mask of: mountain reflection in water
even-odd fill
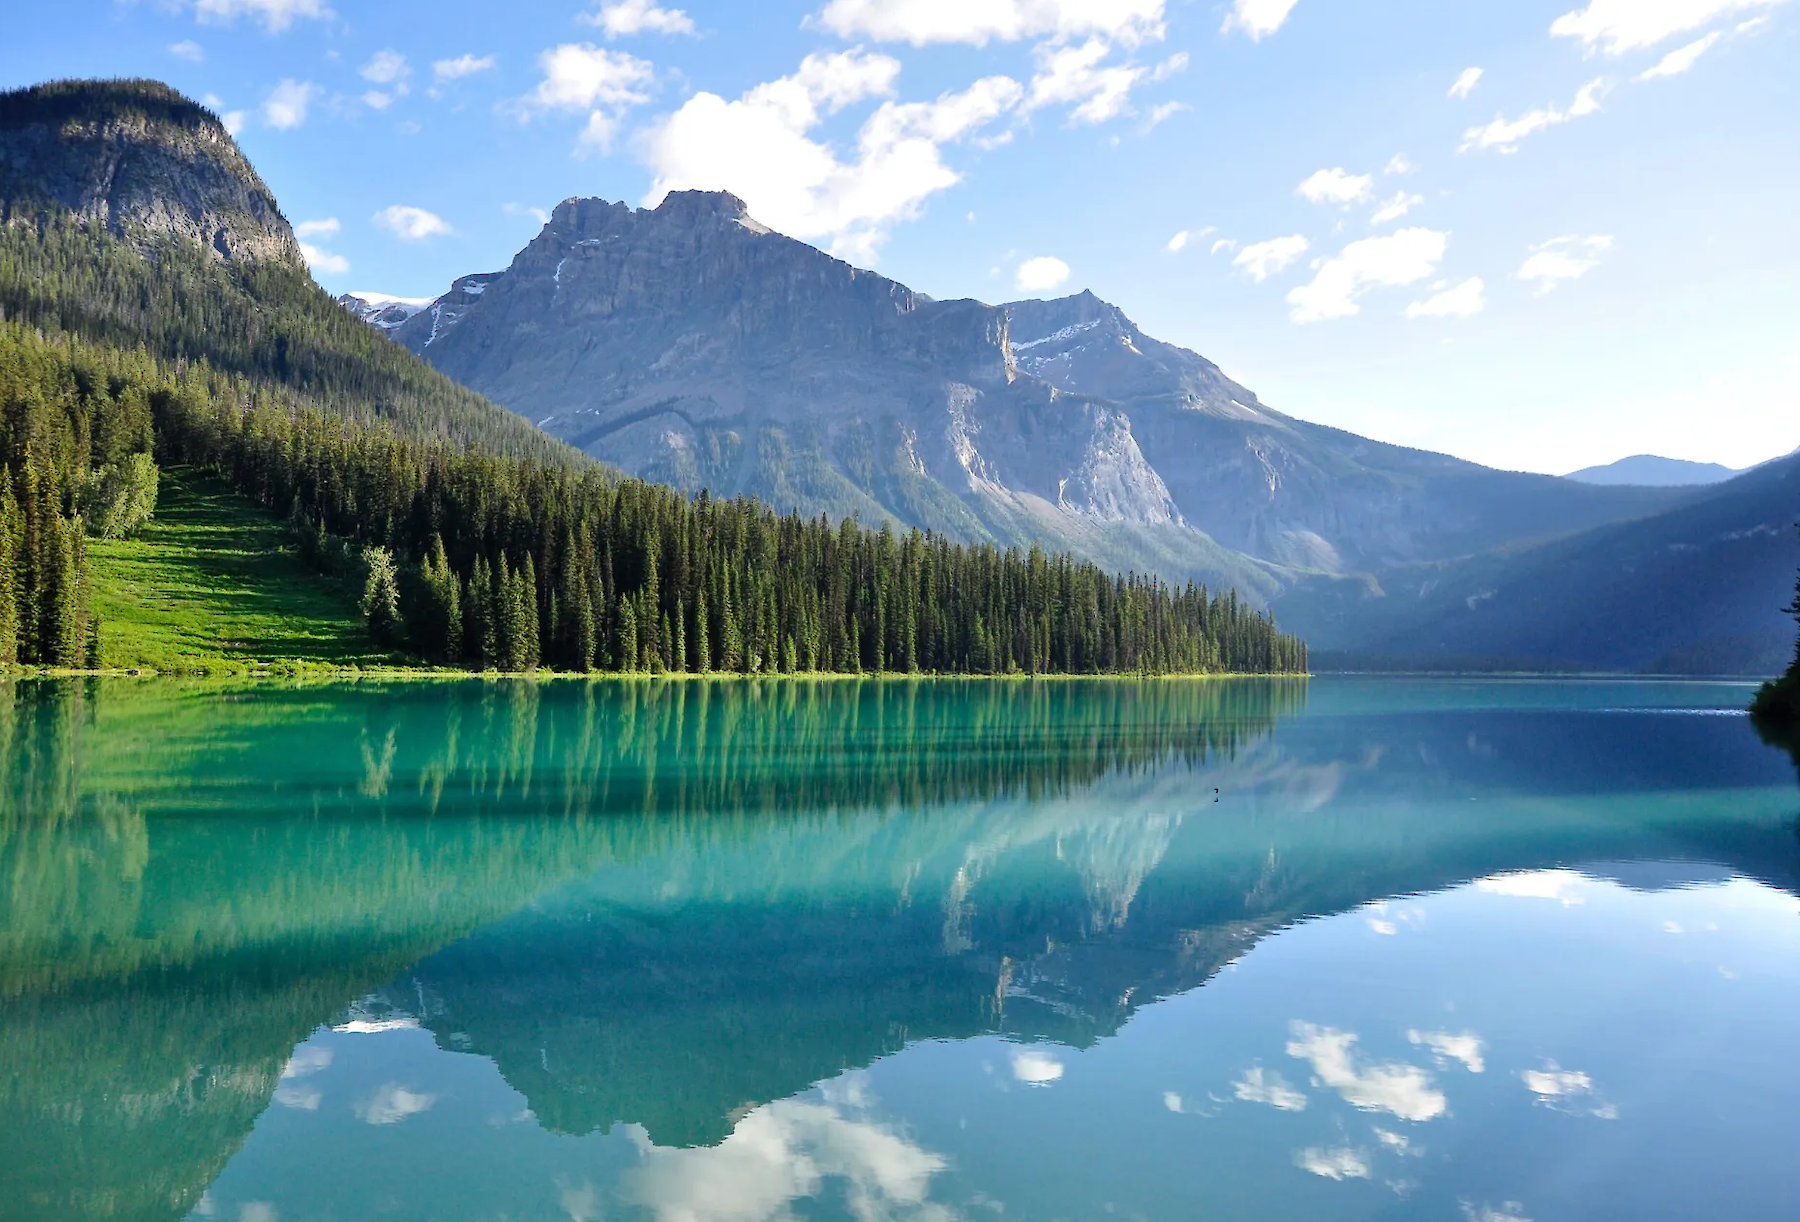
[[[1474,687],[1286,681],[369,683],[296,686],[19,680],[0,693],[0,1174],[9,1218],[184,1217],[272,1105],[304,1112],[333,1054],[345,1065],[367,1030],[489,1060],[549,1134],[587,1135],[629,1126],[639,1153],[614,1196],[667,1203],[671,1192],[756,1182],[751,1152],[803,1147],[814,1170],[870,1202],[918,1203],[946,1161],[856,1113],[857,1072],[903,1047],[1001,1034],[1022,1044],[1004,1071],[1027,1087],[1062,1074],[1053,1046],[1092,1049],[1150,1002],[1194,991],[1267,935],[1308,918],[1498,875],[1578,866],[1640,889],[1737,876],[1794,894],[1800,886],[1791,770],[1735,717],[1669,716],[1633,686]],[[433,1096],[396,1078],[358,1100],[359,1123],[390,1126],[431,1109]],[[583,1185],[563,1186],[563,1215],[581,1216]]]

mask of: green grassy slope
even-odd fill
[[[309,569],[295,549],[284,525],[213,477],[190,469],[175,468],[163,471],[155,517],[130,540],[89,540],[93,575],[92,606],[101,618],[101,659],[104,667],[193,672],[236,669],[277,662],[339,666],[374,665],[394,661],[370,642],[360,623],[355,603],[356,592]]]

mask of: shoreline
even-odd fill
[[[853,673],[835,672],[752,673],[734,672],[569,672],[549,670],[518,671],[433,669],[426,668],[286,667],[160,671],[146,668],[55,668],[0,666],[0,680],[71,678],[111,678],[211,680],[302,680],[359,682],[366,680],[429,682],[524,680],[539,682],[592,681],[671,682],[714,681],[958,681],[1059,682],[1089,680],[1170,681],[1257,680],[1305,680],[1315,677],[1312,673],[1280,672],[1189,672],[1154,674],[1127,672],[1091,673],[1015,673],[997,674],[870,672]]]

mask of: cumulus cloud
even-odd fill
[[[196,18],[204,24],[229,24],[242,15],[260,21],[271,32],[284,32],[297,19],[328,19],[336,14],[322,0],[195,0],[194,9]]]
[[[1356,1054],[1357,1035],[1302,1022],[1291,1023],[1291,1038],[1286,1048],[1290,1056],[1310,1062],[1317,1083],[1337,1090],[1344,1100],[1360,1110],[1386,1112],[1406,1121],[1423,1122],[1442,1115],[1447,1109],[1447,1101],[1424,1069],[1403,1062],[1369,1063]]]
[[[1304,236],[1295,234],[1245,246],[1237,252],[1232,262],[1233,267],[1243,270],[1258,284],[1289,267],[1310,249],[1310,243]]]
[[[609,40],[646,33],[669,35],[692,35],[696,33],[695,23],[684,10],[660,8],[653,0],[616,0],[601,4],[597,12],[580,15],[581,23],[600,27]]]
[[[1603,1119],[1617,1119],[1618,1112],[1615,1106],[1600,1100],[1593,1079],[1585,1072],[1563,1070],[1553,1061],[1545,1061],[1543,1069],[1523,1071],[1520,1076],[1528,1090],[1532,1092],[1535,1103],[1563,1112],[1591,1115]]]
[[[1278,1074],[1265,1071],[1261,1066],[1254,1066],[1232,1085],[1237,1100],[1265,1104],[1283,1111],[1300,1111],[1305,1109],[1308,1101],[1304,1094],[1287,1083]]]
[[[1278,31],[1286,21],[1298,0],[1234,0],[1232,12],[1228,15],[1221,29],[1222,34],[1241,29],[1255,43]]]
[[[1430,278],[1447,250],[1448,233],[1424,228],[1407,228],[1386,236],[1364,239],[1347,245],[1339,254],[1319,264],[1313,280],[1287,294],[1293,322],[1308,323],[1352,316],[1361,311],[1357,301],[1372,288],[1406,286]]]
[[[1064,1065],[1054,1057],[1038,1050],[1024,1050],[1014,1054],[1012,1058],[1012,1071],[1015,1079],[1028,1085],[1046,1086],[1062,1078],[1064,1071]]]
[[[1039,256],[1027,259],[1018,266],[1015,278],[1016,287],[1022,292],[1035,293],[1050,291],[1060,287],[1070,279],[1071,271],[1069,265],[1061,259],[1051,256]]]
[[[1296,1165],[1315,1175],[1340,1181],[1351,1178],[1368,1179],[1372,1173],[1366,1158],[1359,1152],[1348,1147],[1328,1148],[1312,1147],[1297,1152],[1295,1156]]]
[[[1129,45],[1160,39],[1164,33],[1164,0],[887,0],[831,0],[816,20],[844,38],[864,37],[880,41],[904,41],[920,47],[934,42],[984,45],[991,40],[1008,41],[1037,38],[1065,41],[1096,36]]]
[[[376,53],[360,70],[360,74],[366,81],[382,87],[365,92],[361,100],[372,109],[385,110],[395,99],[408,95],[411,68],[404,56],[390,48]]]
[[[370,1125],[388,1125],[398,1123],[413,1115],[429,1110],[435,1102],[435,1094],[412,1091],[396,1083],[387,1083],[380,1087],[368,1098],[357,1104],[355,1113],[359,1119]]]
[[[1608,87],[1608,82],[1602,78],[1583,84],[1567,111],[1553,105],[1530,111],[1513,120],[1499,114],[1489,124],[1468,128],[1459,152],[1478,151],[1492,149],[1504,154],[1514,153],[1525,138],[1545,129],[1596,113],[1600,110],[1599,99]]]
[[[1551,899],[1570,907],[1584,902],[1577,890],[1587,881],[1578,871],[1555,869],[1549,870],[1516,872],[1491,876],[1476,881],[1476,889],[1484,893],[1511,897]],[[1572,238],[1561,238],[1532,249],[1536,251],[1581,240]],[[1589,269],[1583,268],[1576,277]]]
[[[1212,243],[1209,254],[1216,255],[1223,251],[1228,252],[1236,250],[1239,244],[1235,239],[1221,238]]]
[[[618,109],[642,104],[650,100],[644,90],[654,79],[653,64],[628,54],[583,43],[571,43],[547,50],[538,58],[544,77],[533,91],[511,107],[522,119],[550,111],[578,112],[600,106]]]
[[[492,70],[496,65],[496,57],[492,55],[480,56],[466,53],[460,56],[434,61],[432,66],[434,79],[441,85]]]
[[[1759,12],[1774,8],[1785,0],[1592,0],[1586,7],[1558,17],[1550,26],[1551,35],[1579,40],[1590,53],[1600,51],[1616,56],[1632,51],[1650,48],[1669,39],[1698,30],[1723,17]]]
[[[1643,81],[1676,76],[1688,72],[1704,53],[1712,48],[1723,37],[1720,32],[1714,31],[1665,55],[1659,62],[1639,75],[1637,79]]]
[[[1426,299],[1409,304],[1405,312],[1406,318],[1414,320],[1424,318],[1468,318],[1485,311],[1485,284],[1481,277],[1471,277],[1459,284],[1442,289]]]
[[[235,137],[242,131],[248,120],[248,112],[241,110],[227,110],[224,101],[212,93],[207,93],[202,99],[202,104],[219,116],[221,122],[229,134]]]
[[[1484,74],[1484,70],[1479,67],[1470,67],[1462,71],[1448,91],[1448,96],[1457,99],[1466,99],[1476,89]]]
[[[1373,180],[1371,175],[1353,175],[1340,168],[1318,170],[1295,188],[1300,196],[1313,203],[1345,206],[1359,202],[1365,202],[1373,198]]]
[[[195,63],[203,62],[205,55],[203,47],[195,41],[189,40],[182,40],[168,46],[169,53],[179,59]]]
[[[1396,153],[1384,167],[1383,174],[1391,176],[1401,176],[1408,175],[1414,172],[1415,166],[1407,155],[1403,153]]]
[[[334,1057],[333,1051],[328,1047],[308,1044],[300,1046],[291,1055],[280,1074],[282,1081],[305,1077],[321,1071],[332,1064]]]
[[[1198,230],[1181,230],[1171,237],[1166,245],[1166,250],[1172,253],[1180,253],[1189,245],[1216,232],[1216,227],[1210,225]]]
[[[1538,296],[1554,291],[1562,282],[1577,280],[1599,265],[1599,257],[1611,248],[1613,239],[1606,235],[1587,236],[1565,235],[1533,247],[1518,273],[1519,279],[1534,283]],[[1547,871],[1532,875],[1502,876],[1514,880],[1514,885],[1530,884],[1535,880],[1554,889],[1549,897],[1565,899],[1566,888],[1581,877],[1568,871]],[[1497,880],[1484,880],[1479,886],[1484,890],[1494,890],[1489,884]],[[1511,895],[1531,892],[1511,891]]]
[[[833,254],[872,263],[893,224],[918,216],[926,200],[959,182],[961,176],[944,161],[943,147],[971,137],[1022,102],[1024,89],[1009,77],[990,77],[929,102],[884,101],[859,129],[853,160],[810,134],[827,116],[863,100],[891,95],[900,65],[888,56],[857,51],[809,55],[794,75],[760,85],[733,101],[702,91],[646,133],[641,150],[655,177],[645,203],[654,204],[670,191],[688,189],[730,190],[745,200],[756,218],[798,239],[829,239]]]
[[[541,225],[550,222],[550,211],[540,207],[520,204],[516,202],[508,202],[503,207],[503,211],[508,215],[529,217]]]
[[[1128,111],[1130,90],[1149,76],[1151,70],[1131,63],[1104,64],[1112,49],[1104,39],[1094,38],[1078,45],[1041,45],[1036,52],[1037,68],[1030,83],[1028,105],[1031,110],[1054,104],[1070,104],[1070,122],[1097,125]]]
[[[451,226],[436,214],[422,208],[403,205],[392,205],[374,214],[372,219],[376,225],[406,241],[418,241],[453,233]]]
[[[310,82],[282,79],[266,98],[262,108],[264,123],[277,130],[292,130],[305,123],[310,105],[323,93],[320,87]]]
[[[1403,218],[1415,207],[1424,202],[1424,196],[1401,191],[1383,201],[1371,218],[1371,225],[1381,225]]]
[[[1409,1030],[1407,1034],[1409,1042],[1416,1046],[1427,1046],[1436,1056],[1441,1066],[1452,1060],[1462,1063],[1469,1072],[1479,1074],[1485,1071],[1484,1041],[1475,1033],[1427,1032]]]
[[[657,1219],[745,1220],[793,1217],[795,1203],[828,1194],[845,1201],[851,1215],[860,1218],[920,1218],[949,1216],[926,1206],[933,1178],[947,1166],[947,1160],[887,1128],[827,1104],[787,1100],[756,1108],[740,1120],[729,1137],[713,1147],[678,1148],[654,1146],[635,1125],[628,1130],[639,1148],[640,1164],[627,1174],[622,1190],[629,1204],[644,1207]]]

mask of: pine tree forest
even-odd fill
[[[319,559],[360,557],[367,574],[362,608],[377,639],[432,663],[480,668],[672,672],[1131,673],[1304,671],[1305,647],[1235,597],[1140,577],[1115,577],[1066,557],[958,544],[926,534],[783,516],[749,500],[693,499],[589,465],[495,456],[471,447],[409,438],[383,423],[359,423],[294,401],[279,388],[197,362],[174,362],[7,323],[0,339],[0,661],[70,666],[90,661],[93,637],[85,600],[84,539],[96,521],[122,513],[102,496],[132,497],[132,483],[116,474],[155,461],[208,468],[291,524],[298,545]]]

